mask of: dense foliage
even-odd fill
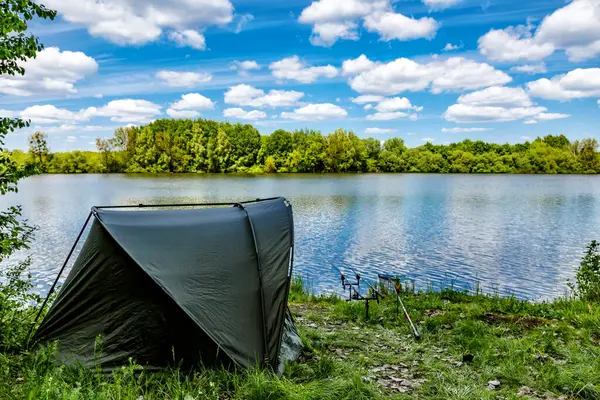
[[[591,139],[571,142],[563,135],[555,136],[551,135],[521,144],[500,144],[467,140],[447,145],[434,145],[430,143],[414,148],[407,148],[402,138],[392,138],[383,142],[374,138],[363,139],[351,132],[339,129],[327,135],[311,130],[286,131],[279,129],[268,135],[262,135],[253,126],[206,120],[172,120],[162,119],[145,126],[118,129],[112,139],[97,139],[97,152],[78,151],[49,154],[46,146],[38,140],[34,140],[28,157],[19,153],[22,162],[41,162],[43,171],[55,173],[104,172],[251,172],[412,172],[435,173],[600,173],[600,157],[597,140]]]

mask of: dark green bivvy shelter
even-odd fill
[[[61,362],[100,366],[106,370],[127,364],[130,357],[145,367],[159,369],[172,365],[226,365],[282,367],[283,362],[297,357],[302,346],[287,307],[293,260],[293,219],[291,206],[284,197],[240,203],[187,206],[174,209],[158,209],[154,206],[94,207],[89,217],[93,222],[83,247],[58,295],[33,338],[36,343],[58,342],[58,356]]]

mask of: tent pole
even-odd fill
[[[27,347],[29,347],[29,342],[34,328],[46,305],[54,291],[63,272],[66,266],[86,228],[93,213],[91,210],[86,220],[66,258],[57,276],[46,297],[36,316],[27,336]]]
[[[223,203],[207,203],[175,204],[148,204],[126,205],[117,205],[97,206],[93,208],[98,209],[107,209],[130,208],[165,208],[169,207],[173,208],[178,207],[190,207],[213,206],[234,206],[239,207],[240,205],[260,202],[272,200],[279,199],[279,197],[271,197],[273,198],[268,198],[251,200],[239,202]]]
[[[266,321],[266,313],[264,295],[263,285],[262,266],[260,259],[259,251],[252,219],[249,214],[247,210],[241,202],[235,205],[241,208],[246,213],[251,231],[253,239],[257,261],[257,268],[259,281],[260,297],[262,313],[263,339],[264,352],[263,359],[265,365],[269,365],[270,363],[268,352],[267,332]]]
[[[286,200],[288,208],[288,216],[290,220],[291,232],[290,255],[290,259],[288,276],[287,285],[285,293],[287,294],[284,303],[284,319],[286,318],[285,315],[288,310],[288,305],[289,293],[293,276],[294,244],[295,246],[295,234],[293,220],[293,212],[292,205]],[[279,338],[277,350],[277,363],[279,360],[279,355],[281,347],[283,340],[283,328],[281,334]],[[292,319],[292,323],[294,320],[290,311],[290,316]]]

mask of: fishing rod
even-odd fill
[[[419,332],[416,327],[413,323],[411,318],[400,296],[401,291],[402,287],[399,278],[395,278],[388,275],[378,274],[379,279],[386,281],[390,283],[394,283],[394,288],[396,292],[396,295],[398,302],[401,306],[403,310],[404,314],[410,325],[414,336],[417,341],[421,337]]]

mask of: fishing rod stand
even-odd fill
[[[378,305],[380,302],[381,295],[376,291],[372,294],[370,296],[366,297],[360,294],[356,289],[352,288],[353,292],[350,299],[346,300],[349,301],[364,301],[365,303],[365,317],[368,321],[369,317],[369,302],[372,301],[376,301]]]
[[[357,274],[355,277],[357,282],[348,281],[343,273],[341,275],[341,280],[342,286],[344,290],[348,289],[348,297],[345,301],[365,301],[365,307],[366,313],[365,315],[366,319],[369,319],[369,301],[375,301],[379,304],[381,296],[376,290],[371,296],[366,297],[360,294],[360,283],[361,277]]]
[[[348,287],[348,297],[347,301],[354,300],[353,296],[358,293],[359,288],[360,290],[360,281],[361,277],[357,273],[356,278],[356,282],[349,282],[346,278],[344,274],[342,272],[341,277],[341,281],[344,292]]]

